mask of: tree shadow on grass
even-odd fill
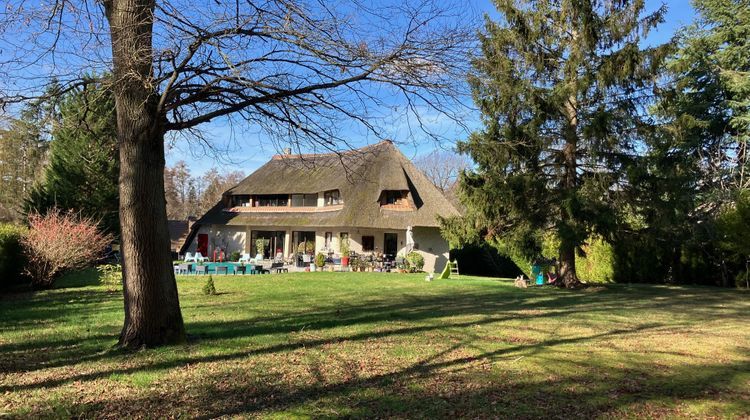
[[[145,369],[166,369],[187,364],[242,358],[255,355],[289,351],[302,347],[311,348],[343,341],[361,341],[414,334],[420,334],[452,328],[463,328],[508,321],[528,322],[530,326],[544,319],[568,317],[584,311],[590,314],[595,312],[608,313],[615,310],[640,310],[658,307],[663,310],[682,310],[685,305],[693,306],[695,296],[687,294],[667,302],[654,303],[647,299],[623,301],[621,293],[609,290],[595,294],[548,291],[528,292],[505,288],[495,293],[477,292],[452,293],[448,295],[426,296],[403,295],[400,300],[374,300],[346,306],[331,306],[267,317],[251,317],[243,320],[215,322],[211,321],[187,323],[188,332],[200,338],[196,346],[211,346],[224,340],[263,335],[276,335],[285,343],[241,352],[225,352],[219,357],[179,357],[154,365],[68,376],[49,381],[22,385],[22,388],[45,388],[76,380],[89,380],[115,373],[130,373]],[[64,339],[0,346],[0,352],[5,353],[5,368],[7,372],[28,372],[40,369],[92,362],[120,355],[110,353],[89,345],[106,337],[106,333],[98,333],[81,341],[90,340],[77,346],[74,340]],[[378,327],[361,333],[311,339],[303,337],[287,337],[288,334],[304,331],[320,334],[336,328],[369,325]],[[383,321],[401,321],[409,324],[405,327],[383,328]],[[32,358],[23,351],[36,348],[46,349]],[[445,318],[467,317],[471,319],[445,321]],[[12,385],[7,387],[0,387],[0,391],[19,388]],[[669,296],[662,291],[652,296]],[[669,327],[678,328],[680,323],[674,322]],[[94,292],[93,302],[101,299]],[[693,310],[692,316],[701,316]]]
[[[621,366],[579,362],[577,373],[545,379],[518,375],[496,380],[480,378],[488,373],[471,367],[478,362],[508,362],[507,355],[527,355],[543,346],[577,343],[623,334],[632,334],[649,329],[645,327],[636,330],[620,331],[572,339],[558,340],[532,345],[524,345],[483,353],[476,356],[445,360],[448,351],[439,352],[401,369],[392,372],[331,383],[320,380],[315,383],[292,386],[277,382],[277,377],[232,376],[230,383],[219,377],[206,378],[198,384],[144,397],[115,401],[107,405],[106,410],[123,415],[153,414],[174,415],[175,411],[199,418],[266,414],[278,411],[313,417],[398,418],[498,417],[529,418],[559,418],[605,416],[664,416],[686,414],[673,404],[691,401],[709,400],[726,402],[732,411],[741,414],[750,412],[747,389],[733,389],[750,368],[750,362],[746,361],[724,364],[705,364],[697,371],[693,366],[681,366],[666,372],[654,371],[650,365]],[[83,413],[97,412],[104,408],[96,404],[77,408]]]
[[[232,322],[212,321],[187,323],[188,331],[200,337],[197,347],[222,347],[216,343],[241,337],[276,335],[280,343],[236,351],[222,351],[218,354],[206,355],[185,353],[162,361],[129,362],[114,368],[111,363],[102,369],[83,373],[67,372],[35,382],[13,384],[8,382],[0,387],[0,392],[50,388],[76,381],[91,381],[112,375],[162,370],[208,362],[230,362],[254,356],[276,354],[304,348],[318,348],[344,341],[356,342],[426,333],[448,329],[466,329],[470,327],[506,321],[522,321],[533,327],[535,321],[584,313],[633,312],[656,309],[673,313],[689,313],[696,324],[705,318],[715,319],[717,310],[725,311],[727,294],[715,293],[707,296],[689,289],[631,288],[622,287],[606,288],[598,292],[572,292],[552,290],[523,290],[504,287],[493,291],[448,291],[444,294],[430,296],[404,295],[397,299],[375,299],[355,304],[333,303],[308,310],[302,309],[277,316],[257,316]],[[399,371],[398,375],[367,379],[368,383],[306,388],[298,390],[268,390],[277,396],[269,400],[272,407],[288,406],[306,398],[320,398],[325,395],[346,394],[361,386],[380,387],[391,378],[405,378],[454,366],[460,366],[482,358],[497,358],[514,353],[535,352],[550,346],[585,342],[606,337],[620,337],[642,331],[678,328],[683,324],[671,321],[668,326],[657,323],[611,329],[605,333],[579,337],[546,340],[536,343],[524,343],[463,360],[447,362],[430,361]],[[107,352],[96,344],[107,337],[106,332],[98,332],[82,342],[65,338],[0,346],[7,372],[24,372],[93,362],[117,357],[125,361],[129,357]],[[73,293],[86,304],[109,302],[113,298],[100,291],[57,292],[50,297],[60,305]],[[374,325],[365,332],[340,333],[318,338],[290,334],[303,330],[323,335],[336,328]],[[265,404],[253,407],[246,401],[234,406],[225,401],[227,409],[211,411],[210,416],[262,409]],[[36,347],[46,349],[30,358],[24,352],[33,352]],[[400,323],[393,325],[384,321],[403,321],[407,326]],[[283,402],[274,402],[281,395],[285,395]],[[696,298],[701,300],[700,308],[695,306]],[[366,407],[376,403],[359,402]],[[30,305],[39,309],[40,301]],[[15,321],[16,326],[24,325],[19,321]]]

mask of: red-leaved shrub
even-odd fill
[[[29,229],[22,239],[22,243],[27,259],[26,273],[31,277],[33,285],[38,288],[50,288],[57,277],[65,271],[83,268],[96,262],[102,255],[107,245],[111,243],[113,236],[100,232],[95,221],[73,212],[62,212],[58,210],[52,210],[45,215],[33,214],[29,215]]]

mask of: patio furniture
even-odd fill
[[[271,264],[270,269],[271,270],[275,270],[276,274],[283,273],[288,273],[288,271],[289,271],[287,267],[285,267],[283,262],[276,262]]]
[[[198,275],[203,275],[207,274],[207,266],[201,265],[197,265],[195,269],[195,274]]]
[[[234,274],[246,274],[246,267],[244,266],[234,266]]]
[[[187,262],[197,262],[195,256],[193,256],[193,254],[189,252],[188,251],[185,255],[185,257],[184,261]]]
[[[228,273],[228,267],[226,266],[217,266],[216,269],[216,274],[219,275],[224,274],[222,275],[227,275]]]
[[[191,264],[180,264],[176,266],[177,270],[176,269],[176,274],[189,274],[191,270]]]
[[[240,259],[239,258],[239,262],[244,263],[249,263],[251,259],[251,258],[249,253],[243,253]]]
[[[208,258],[203,256],[200,252],[196,252],[195,257],[195,262],[201,263],[199,262],[204,262],[208,261]]]
[[[251,274],[268,274],[271,272],[268,270],[264,269],[262,265],[253,265],[251,269]]]

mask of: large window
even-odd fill
[[[369,252],[374,251],[375,246],[374,245],[374,236],[362,236],[362,248],[363,252]]]
[[[285,194],[281,195],[278,194],[274,195],[261,195],[255,196],[255,207],[285,207],[288,205],[288,201],[289,197]]]
[[[253,230],[251,233],[250,247],[252,257],[258,254],[262,254],[264,259],[274,258],[278,253],[284,254],[284,243],[285,231],[257,231]]]
[[[291,194],[291,207],[313,207],[317,206],[317,198],[318,198],[317,194]]]
[[[293,252],[313,254],[315,253],[315,231],[294,231],[292,235],[292,244],[294,248]]]
[[[328,206],[342,204],[343,202],[340,197],[340,193],[339,190],[332,190],[330,191],[326,191],[324,194],[324,201],[326,206]]]

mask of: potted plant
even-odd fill
[[[265,245],[269,242],[267,239],[259,238],[255,240],[256,248],[256,258],[257,260],[257,255],[262,255],[260,256],[265,257]]]
[[[340,250],[341,254],[341,263],[343,267],[347,267],[349,265],[350,257],[350,248],[349,239],[350,238],[346,237],[341,240]]]
[[[316,267],[321,269],[324,267],[325,263],[325,255],[322,253],[318,253],[315,258],[315,263]]]

